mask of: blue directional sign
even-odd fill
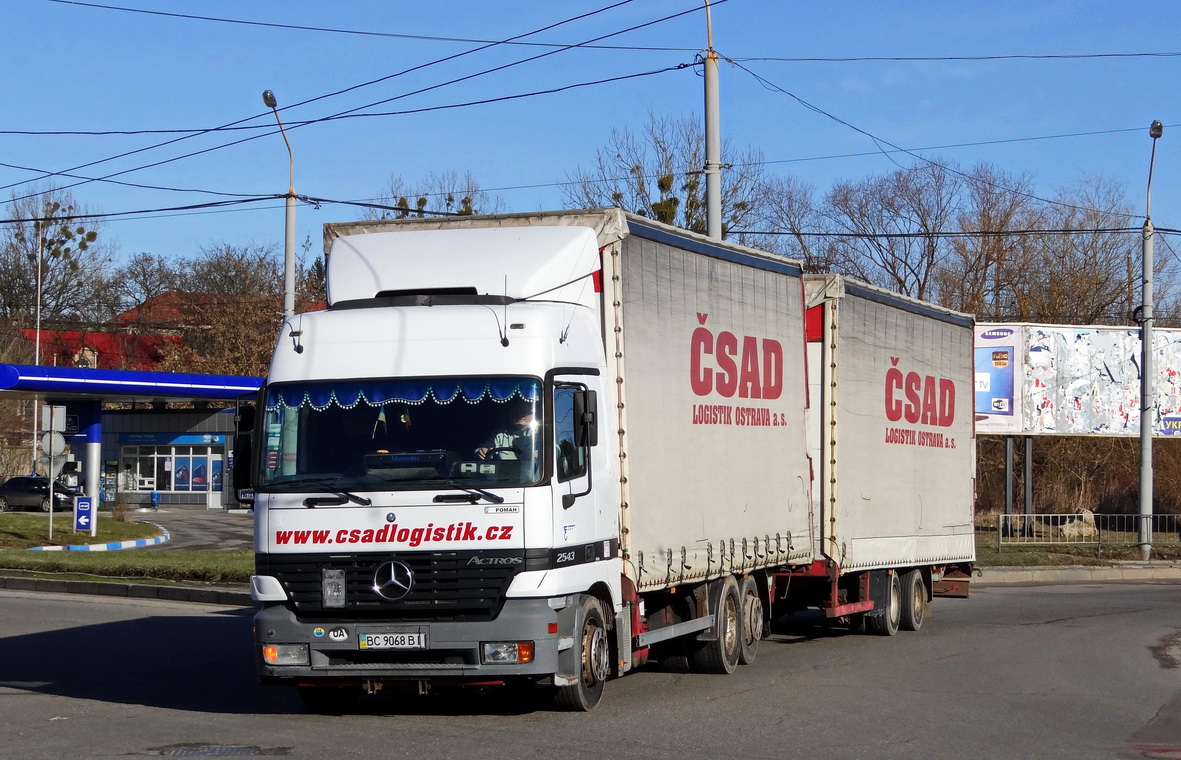
[[[92,536],[96,535],[96,515],[93,509],[93,498],[86,496],[79,496],[75,500],[74,528],[75,532],[89,532]]]

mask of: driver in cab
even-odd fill
[[[534,419],[532,404],[519,397],[507,403],[509,423],[497,429],[475,450],[476,456],[481,459],[521,460],[535,460],[537,424]]]

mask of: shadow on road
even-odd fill
[[[0,645],[0,685],[35,692],[69,697],[210,713],[293,713],[303,709],[293,691],[264,688],[258,684],[251,652],[251,610],[234,610],[207,616],[157,616],[5,638]]]

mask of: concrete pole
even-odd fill
[[[289,154],[289,188],[286,195],[285,214],[284,299],[284,320],[294,316],[295,282],[296,193],[294,186],[294,163],[293,152],[277,110],[277,101],[272,91],[266,90],[263,94],[264,105],[272,109]]]
[[[1153,309],[1153,256],[1154,230],[1151,221],[1151,188],[1156,142],[1163,132],[1161,121],[1154,121],[1149,130],[1153,141],[1146,196],[1146,216],[1142,231],[1142,282],[1141,337],[1140,459],[1140,473],[1139,526],[1138,537],[1142,561],[1151,560],[1153,500],[1153,464],[1152,457],[1155,398],[1154,394]]]
[[[296,198],[293,185],[286,196],[285,225],[284,287],[284,320],[294,316],[295,304],[295,248],[296,226]]]
[[[712,25],[709,2],[706,0],[706,8],[708,47],[704,62],[705,106],[705,126],[706,160],[704,170],[706,180],[707,236],[720,241],[723,237],[721,211],[721,167],[720,109],[719,100],[717,56],[712,44]]]

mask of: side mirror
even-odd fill
[[[576,392],[573,397],[574,419],[574,437],[576,445],[580,447],[596,446],[598,442],[597,403],[597,392],[592,390],[584,390]]]
[[[242,499],[244,495],[253,494],[252,474],[254,470],[253,453],[253,432],[256,420],[256,406],[239,404],[235,420],[236,432],[233,441],[233,487],[240,501],[253,502],[252,498]]]
[[[233,447],[233,486],[240,500],[242,500],[243,491],[253,493],[252,475],[253,471],[253,449],[251,433],[240,433],[234,436]]]
[[[238,407],[235,421],[237,433],[252,431],[255,425],[256,415],[256,407],[247,405]]]

